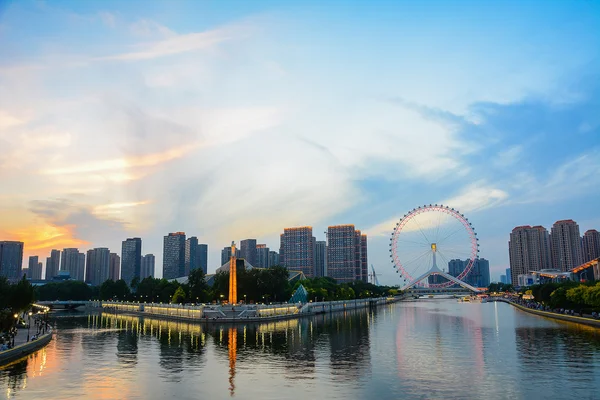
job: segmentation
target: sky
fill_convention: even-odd
[[[51,249],[107,247],[119,254],[124,238],[142,237],[144,253],[155,253],[157,276],[162,276],[162,240],[168,232],[183,231],[209,245],[209,273],[220,265],[220,249],[234,241],[252,237],[278,251],[282,228],[311,225],[317,240],[324,240],[327,225],[351,223],[369,235],[369,264],[373,264],[382,284],[400,284],[388,257],[389,236],[398,219],[418,205],[440,203],[456,208],[468,217],[480,238],[480,256],[490,260],[492,279],[498,279],[508,265],[509,232],[518,225],[543,225],[549,229],[556,220],[575,219],[583,231],[600,227],[600,2],[596,1],[214,1],[0,1],[0,240],[24,240],[26,255],[48,256]]]

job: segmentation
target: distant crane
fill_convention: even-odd
[[[371,275],[370,273],[371,283],[377,285],[375,286],[379,286],[380,285],[378,280],[377,275],[374,269],[373,265],[371,265],[372,271]]]

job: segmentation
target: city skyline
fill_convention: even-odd
[[[600,6],[597,2],[510,2],[445,3],[371,2],[336,8],[332,4],[255,1],[238,8],[200,2],[153,3],[142,10],[125,2],[23,1],[0,5],[0,187],[0,240],[25,242],[25,256],[47,257],[53,249],[106,247],[119,254],[121,241],[128,237],[143,237],[145,251],[156,255],[156,270],[162,272],[162,236],[176,230],[195,233],[209,248],[210,270],[231,238],[256,238],[276,250],[282,228],[310,224],[318,241],[329,225],[352,222],[369,236],[369,264],[374,264],[382,284],[399,283],[389,263],[387,248],[390,231],[403,214],[418,204],[444,203],[468,215],[479,236],[481,255],[490,261],[491,274],[496,281],[508,265],[507,235],[516,225],[543,225],[549,229],[556,220],[571,218],[579,223],[581,233],[600,227],[595,199],[600,198],[600,125],[596,117],[600,91],[598,78]],[[225,196],[234,187],[241,196]]]
[[[514,280],[520,274],[530,271],[538,271],[542,269],[553,269],[566,270],[560,265],[556,265],[553,247],[551,241],[551,236],[548,231],[544,226],[540,225],[530,226],[528,225],[516,226],[509,235],[509,245],[508,252],[510,260],[512,250],[510,243],[516,232],[525,235],[521,238],[514,236],[523,242],[527,242],[529,246],[536,249],[526,251],[526,253],[530,253],[532,258],[523,262],[528,264],[524,267],[516,266],[515,271]],[[586,262],[592,259],[591,256],[595,255],[600,247],[600,235],[596,229],[580,230],[577,221],[569,220],[557,220],[550,226],[554,229],[559,226],[566,224],[573,227],[576,240],[574,244],[580,246],[577,251],[582,262]],[[178,276],[184,276],[188,272],[189,264],[189,248],[190,239],[193,240],[199,252],[202,247],[202,253],[207,255],[209,245],[198,243],[198,238],[192,237],[185,239],[185,232],[168,233],[164,238],[179,237],[183,240],[178,246],[184,261],[177,273],[173,272],[171,279]],[[62,250],[52,250],[50,257],[47,257],[46,265],[42,267],[42,276],[48,279],[46,273],[46,266],[50,260],[51,263],[60,262],[60,268],[68,271],[72,271],[72,267],[65,266],[65,262],[69,263],[70,257],[63,258],[62,255],[65,251],[79,253],[79,248],[66,248]],[[201,257],[196,261],[198,266],[203,268],[206,273],[212,273],[224,264],[229,263],[231,246],[225,246],[220,252],[220,256],[221,264],[217,265],[211,263]],[[320,276],[319,272],[319,268],[323,268],[322,271],[327,271],[327,264],[322,267],[318,266],[318,247],[322,242],[325,253],[329,246],[326,245],[327,241],[319,241],[317,236],[312,236],[311,239],[315,250],[312,261],[314,265],[313,269],[315,276]],[[493,282],[495,281],[500,282],[504,275],[509,282],[511,277],[507,274],[511,271],[509,262],[508,268],[492,274],[492,270],[488,267],[490,271],[488,275],[488,279]],[[144,276],[163,277],[163,266],[155,266],[154,254],[146,254],[152,258],[151,264],[154,268],[148,270],[153,272],[153,274],[145,274],[140,271],[139,276]],[[85,281],[89,280],[87,273],[89,269],[86,261],[83,265],[80,259],[77,263],[77,270],[74,275],[78,280],[83,276],[79,270],[83,271],[85,264]],[[369,275],[368,270],[365,276],[365,271],[371,263],[368,259],[363,260],[360,251],[356,257],[361,257],[360,270],[361,279]],[[123,243],[131,241],[140,241],[137,245],[140,249],[140,263],[144,262],[144,255],[141,255],[141,238],[123,240]],[[256,244],[253,248],[257,253],[259,249],[265,250],[269,250],[266,244]],[[284,231],[289,230],[293,231],[300,230],[307,228],[312,232],[312,227],[297,227],[295,228],[284,228]],[[278,262],[280,254],[275,251],[269,251],[269,260],[273,259],[275,254]],[[366,240],[366,235],[361,235],[360,230],[356,230],[357,237],[353,240]],[[38,256],[29,256],[27,265],[23,265],[23,271],[32,265],[32,257]],[[328,229],[335,228],[354,227],[354,225],[339,225],[335,226],[329,226]],[[257,243],[258,239],[243,239],[238,242]],[[60,260],[52,261],[52,254],[56,254],[60,256]],[[479,258],[485,260],[489,267],[489,260],[484,256],[480,254]],[[241,249],[236,249],[237,257],[245,258],[241,256]],[[283,234],[280,234],[279,240],[280,240],[279,250],[281,251],[282,239]],[[205,261],[210,268],[204,269],[201,264]],[[269,261],[268,266],[279,264]],[[394,282],[389,282],[388,285],[394,285],[399,284]],[[585,251],[589,251],[589,256],[585,256]],[[324,232],[324,237],[328,236],[327,232]],[[23,264],[27,258],[23,256]],[[577,236],[580,231],[584,233]],[[89,249],[88,253],[93,250],[98,249]],[[451,268],[450,263],[448,263],[448,268]],[[355,246],[360,242],[354,242]],[[378,278],[381,273],[377,272]],[[359,246],[363,246],[362,241]],[[223,263],[223,259],[228,261]],[[356,276],[360,274],[357,271]]]

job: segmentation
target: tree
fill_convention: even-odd
[[[74,300],[90,300],[93,296],[93,290],[86,283],[79,281],[65,281],[63,282],[51,282],[41,286],[37,286],[35,289],[35,296],[38,300],[45,301],[52,301],[59,300],[63,301]]]
[[[120,279],[116,281],[109,280],[105,281],[100,287],[100,296],[102,300],[128,300],[131,294],[129,288],[124,280]]]
[[[186,298],[186,294],[182,287],[180,286],[179,286],[173,295],[171,301],[171,303],[175,304],[184,302]]]
[[[208,299],[208,290],[209,288],[205,280],[205,276],[203,270],[198,268],[191,271],[188,277],[189,293],[189,297],[191,302],[206,302]]]

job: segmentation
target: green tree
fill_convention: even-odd
[[[172,297],[171,302],[171,303],[175,304],[184,302],[186,298],[186,294],[184,290],[180,285],[176,290]]]
[[[189,297],[191,302],[206,302],[208,299],[208,294],[209,288],[205,280],[205,274],[201,268],[198,268],[191,271],[188,277],[189,293]]]
[[[102,300],[118,300],[122,301],[130,299],[130,290],[125,281],[121,279],[116,281],[108,280],[102,283],[100,287],[100,296]]]

